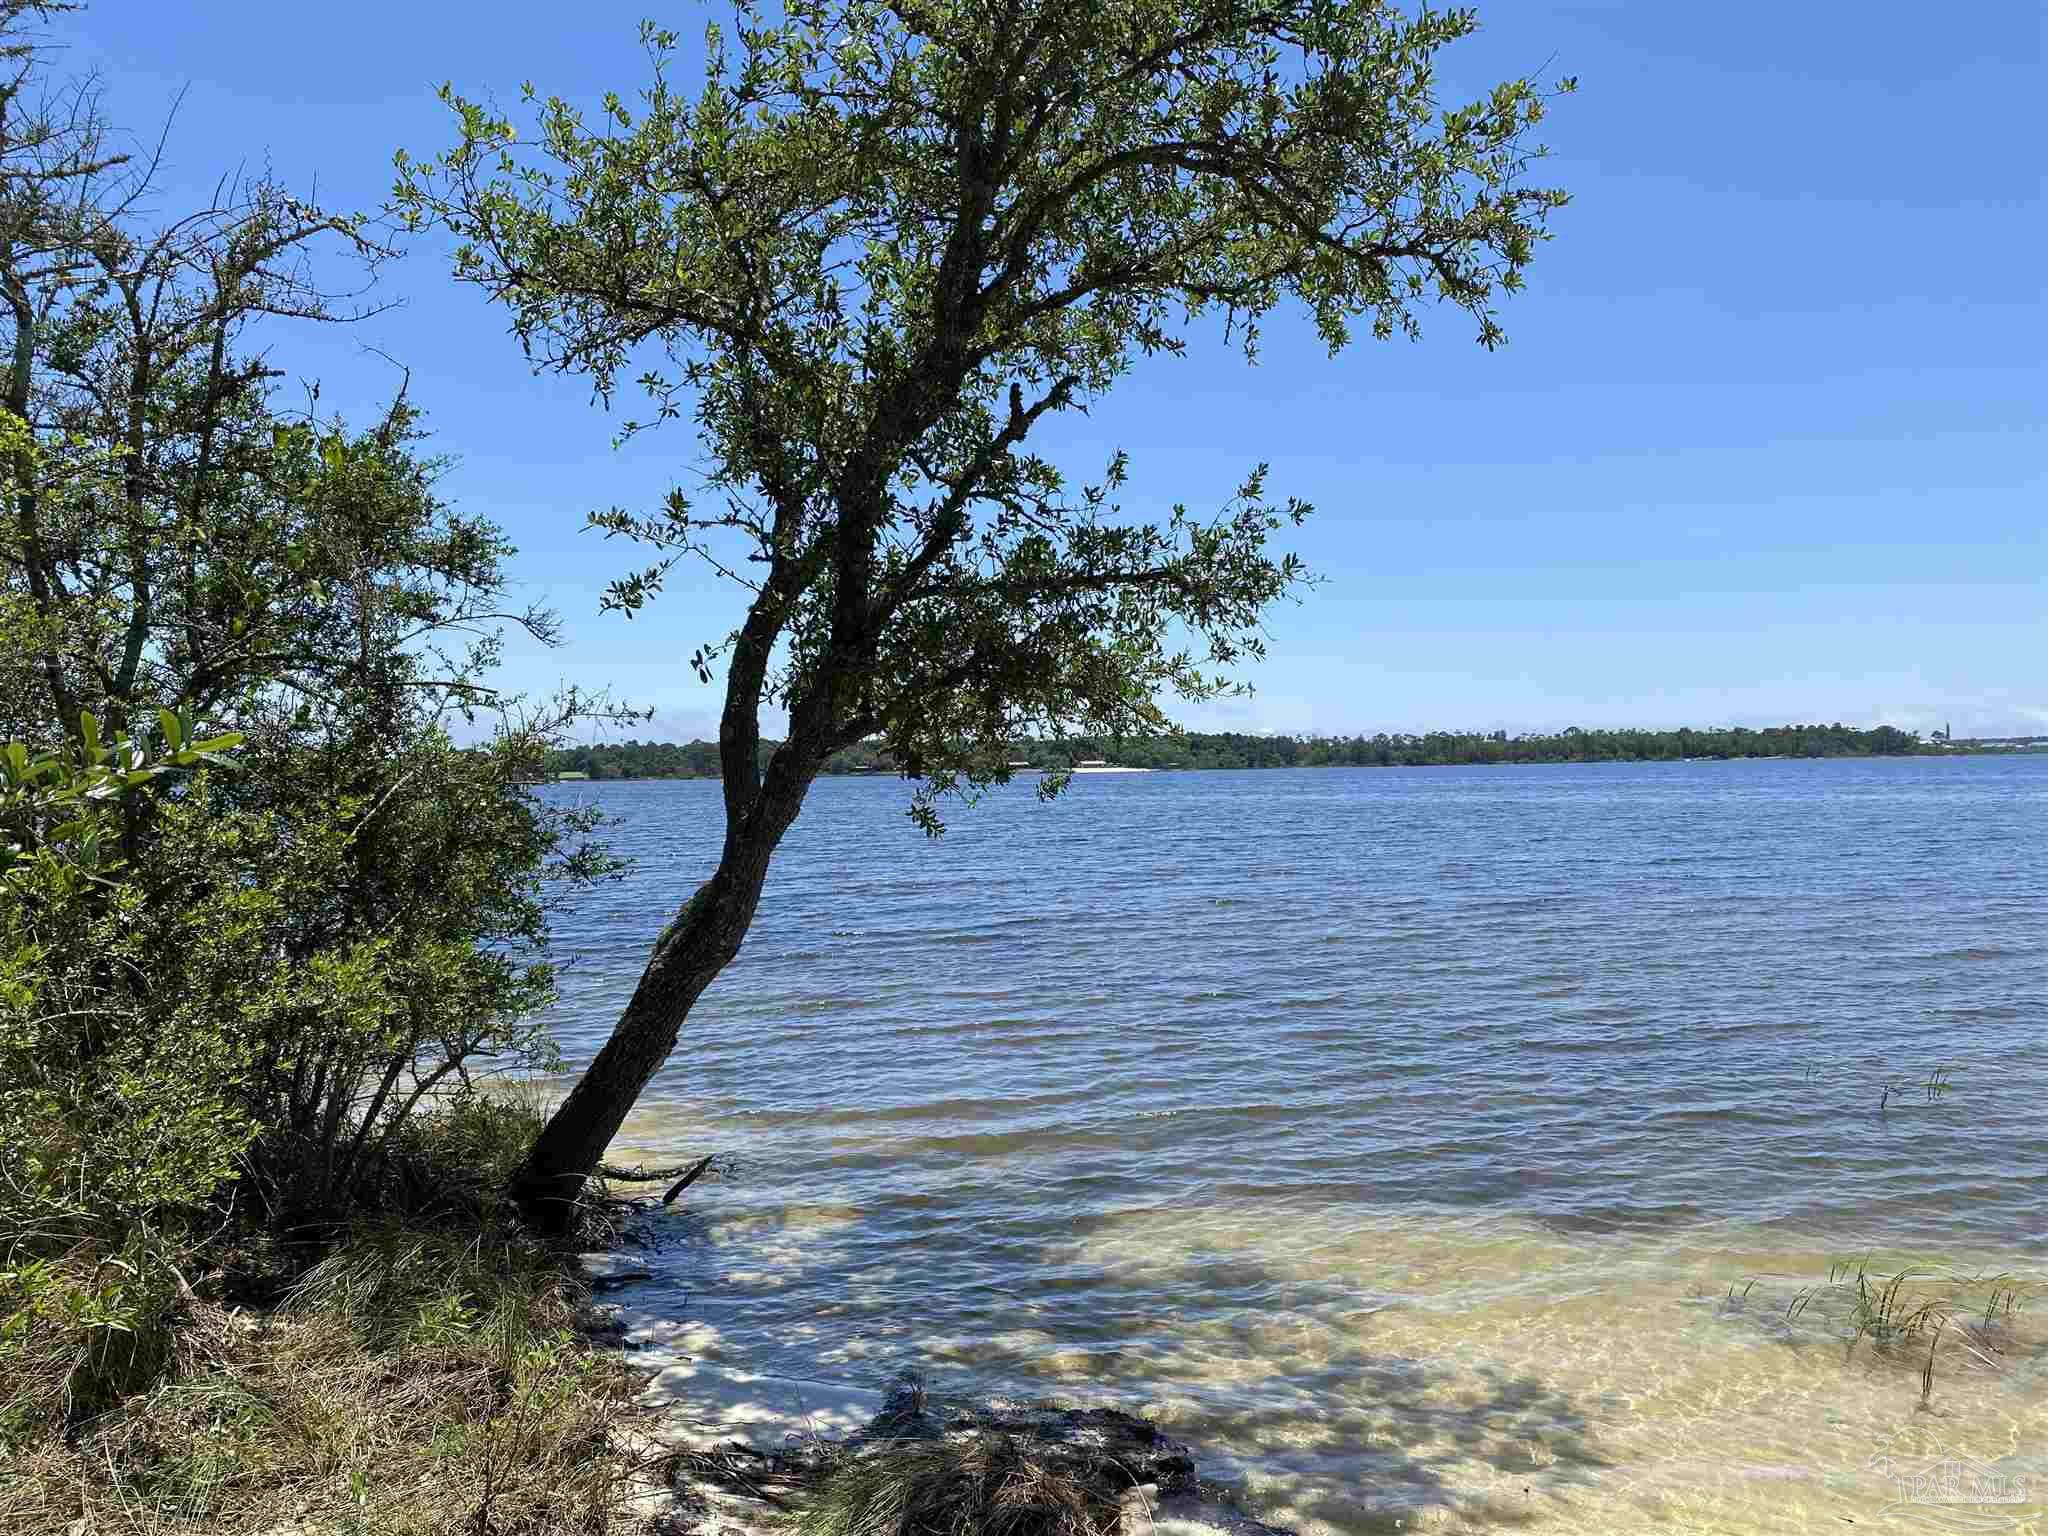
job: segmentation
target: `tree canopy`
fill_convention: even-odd
[[[696,654],[700,674],[725,665],[724,774],[738,815],[756,791],[754,718],[765,703],[788,711],[793,769],[874,733],[934,787],[1001,775],[999,743],[1021,734],[1158,730],[1160,696],[1202,697],[1226,685],[1219,670],[1260,649],[1259,615],[1303,573],[1266,541],[1307,507],[1269,501],[1257,470],[1214,515],[1144,525],[1116,515],[1122,457],[1079,488],[1024,444],[1042,418],[1097,403],[1143,353],[1180,352],[1205,314],[1254,356],[1262,318],[1285,302],[1306,308],[1333,353],[1362,325],[1376,336],[1413,335],[1433,303],[1462,311],[1487,347],[1501,341],[1496,300],[1515,289],[1563,193],[1524,184],[1547,92],[1525,79],[1448,109],[1437,99],[1436,53],[1475,29],[1474,15],[1322,0],[1154,0],[1110,5],[971,0],[916,6],[801,0],[775,13],[741,4],[731,34],[711,28],[698,90],[676,83],[677,34],[646,28],[652,80],[635,98],[608,94],[595,115],[527,86],[527,127],[450,90],[460,142],[430,162],[401,157],[399,203],[415,222],[454,230],[456,273],[499,299],[538,366],[589,375],[605,399],[630,386],[647,400],[626,433],[691,414],[704,449],[701,485],[675,488],[657,513],[599,510],[598,525],[659,545],[663,559],[616,582],[610,600],[630,613],[653,594],[674,557],[702,555],[752,592],[744,624]]]

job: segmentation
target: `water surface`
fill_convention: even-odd
[[[1918,1369],[1842,1346],[1847,1302],[1827,1291],[1791,1324],[1779,1314],[1841,1254],[1971,1271],[2048,1270],[2048,753],[2035,757],[1086,776],[1050,807],[1013,785],[925,841],[904,817],[905,785],[880,778],[821,781],[779,858],[746,950],[701,1003],[625,1140],[663,1155],[728,1150],[744,1169],[677,1218],[659,1279],[633,1300],[700,1325],[698,1348],[763,1369],[876,1384],[913,1365],[941,1392],[1010,1391],[1142,1403],[1195,1440],[1273,1516],[1314,1529],[1801,1530],[2038,1520],[2048,1483],[2048,1369],[2024,1320],[1995,1358],[1959,1356],[1922,1412]],[[556,932],[567,974],[556,1026],[573,1061],[601,1042],[661,925],[707,870],[721,824],[715,783],[559,787],[614,812],[635,873],[578,901]],[[1956,1456],[1997,1465],[2032,1490],[2026,1507],[1895,1506],[1898,1469]],[[1945,1066],[1955,1087],[1929,1101],[1925,1080]]]

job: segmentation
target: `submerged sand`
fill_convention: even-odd
[[[848,1207],[731,1203],[716,1189],[674,1225],[675,1248],[652,1259],[656,1279],[618,1291],[629,1333],[682,1431],[706,1443],[852,1433],[871,1418],[895,1369],[917,1367],[940,1393],[1034,1396],[1137,1410],[1195,1448],[1202,1472],[1241,1488],[1256,1516],[1316,1536],[1372,1532],[1632,1532],[2043,1531],[2048,1521],[2048,1292],[2035,1285],[1990,1349],[1973,1349],[1959,1328],[1944,1338],[1925,1407],[1918,1344],[1890,1354],[1846,1345],[1852,1291],[1825,1283],[1834,1252],[1736,1229],[1569,1236],[1496,1217],[1273,1218],[1266,1208],[1140,1211],[1076,1234],[1059,1265],[1063,1290],[1090,1274],[1123,1289],[1155,1278],[1162,1297],[1210,1265],[1269,1274],[1272,1305],[1257,1315],[1205,1312],[1198,1292],[1119,1338],[1057,1324],[1021,1275],[1010,1327],[970,1329],[941,1302],[920,1318],[883,1306],[859,1281],[831,1296],[809,1286],[862,1216]],[[1875,1254],[1868,1261],[1980,1275],[2011,1267],[2008,1254]]]

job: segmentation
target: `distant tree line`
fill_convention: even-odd
[[[1825,724],[1664,730],[1570,728],[1555,734],[1444,732],[1338,737],[1193,732],[1119,741],[1091,738],[1012,743],[1008,760],[1021,769],[1060,768],[1098,759],[1121,766],[1163,769],[1252,769],[1329,766],[1431,766],[1473,764],[1654,761],[1712,758],[1891,756],[1929,751],[1915,734],[1887,726],[1859,730],[1839,723]],[[550,772],[582,774],[592,779],[719,777],[719,748],[712,742],[664,743],[628,741],[559,749],[546,760]],[[896,766],[879,744],[863,743],[834,755],[824,770],[829,773],[891,772]],[[764,757],[775,744],[763,742]]]
[[[554,751],[546,760],[546,768],[551,774],[574,773],[597,779],[680,778],[720,778],[719,748],[716,742],[694,741],[687,744],[629,741],[579,746]]]

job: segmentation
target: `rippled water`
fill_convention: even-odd
[[[2034,1528],[2048,1494],[2048,1291],[1992,1351],[1945,1356],[1926,1411],[1917,1364],[1844,1348],[1845,1293],[1826,1289],[1789,1323],[1779,1314],[1842,1253],[1981,1272],[2048,1268],[2048,756],[1088,776],[1050,807],[1013,785],[926,842],[903,817],[904,785],[874,778],[821,781],[783,850],[745,952],[702,1002],[624,1139],[662,1153],[737,1152],[744,1171],[678,1216],[660,1276],[633,1300],[700,1325],[699,1349],[792,1377],[879,1383],[912,1364],[942,1392],[1025,1391],[1150,1404],[1277,1517],[1314,1529],[1837,1530],[1845,1519],[1880,1528]],[[614,811],[636,873],[581,900],[557,928],[567,974],[557,1026],[572,1060],[596,1048],[662,924],[707,870],[719,834],[717,786],[682,781],[556,788]],[[1896,1505],[1899,1469],[1953,1456],[1995,1464],[2029,1491],[2025,1506]],[[1922,1083],[1946,1065],[1956,1086],[1931,1102]]]

